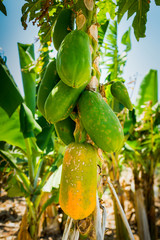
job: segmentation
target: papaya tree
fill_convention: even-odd
[[[27,234],[33,239],[37,239],[39,234],[38,223],[43,212],[50,203],[55,201],[55,193],[57,198],[58,191],[54,192],[51,198],[42,207],[39,213],[40,202],[43,195],[43,188],[49,176],[58,169],[60,164],[55,158],[50,167],[45,171],[43,163],[45,158],[50,151],[45,150],[53,135],[53,130],[66,146],[64,155],[60,188],[60,195],[59,202],[62,209],[69,217],[64,232],[64,239],[68,238],[68,235],[72,234],[72,239],[77,239],[83,237],[87,237],[91,239],[104,239],[105,218],[102,218],[102,226],[101,228],[100,205],[96,191],[97,185],[97,165],[101,161],[99,157],[99,152],[110,153],[113,160],[120,150],[124,143],[124,136],[122,126],[115,112],[115,98],[131,110],[132,106],[127,91],[122,82],[122,79],[118,79],[118,60],[114,67],[116,71],[112,72],[112,81],[109,83],[112,87],[111,94],[113,94],[112,105],[107,103],[106,91],[101,91],[100,82],[99,58],[100,54],[99,47],[103,46],[106,32],[108,25],[110,19],[114,19],[117,11],[119,21],[126,11],[136,13],[133,24],[137,39],[144,37],[147,12],[149,9],[149,2],[144,2],[140,6],[137,0],[133,5],[123,0],[116,2],[111,1],[77,0],[54,1],[32,0],[27,0],[22,9],[22,24],[25,29],[27,28],[27,20],[37,23],[39,30],[39,38],[41,45],[41,49],[48,48],[52,41],[54,47],[57,51],[57,55],[56,59],[50,59],[47,54],[44,58],[43,67],[47,66],[45,72],[40,72],[40,79],[37,80],[36,72],[32,64],[34,59],[33,47],[26,44],[18,44],[23,83],[25,95],[23,104],[20,96],[16,108],[21,104],[19,111],[21,137],[23,137],[24,148],[28,166],[27,173],[21,172],[15,163],[15,159],[9,154],[2,150],[0,155],[9,162],[19,175],[25,194],[28,207],[27,220],[29,225]],[[49,128],[43,130],[40,124],[42,119]],[[128,227],[127,227],[130,239],[134,239]],[[73,221],[74,231],[69,231]],[[118,57],[117,49],[115,49],[116,58]],[[127,221],[122,213],[124,222]],[[108,12],[109,18],[105,17]],[[45,137],[42,141],[44,132]],[[3,104],[2,108],[6,109]],[[120,239],[124,239],[123,235]],[[139,24],[134,24],[138,21]]]
[[[94,1],[78,1],[74,4],[65,4],[58,16],[53,31],[53,43],[56,50],[57,50],[56,67],[58,74],[61,80],[55,85],[52,90],[47,89],[46,100],[41,102],[45,95],[39,91],[44,89],[41,82],[38,94],[38,106],[42,105],[43,110],[40,111],[49,122],[55,125],[63,121],[69,117],[76,123],[74,134],[74,143],[68,145],[65,153],[62,174],[60,189],[60,204],[65,213],[66,213],[75,220],[80,220],[92,213],[96,206],[96,191],[94,190],[96,185],[95,171],[98,160],[94,161],[94,165],[87,169],[85,162],[89,164],[93,147],[96,160],[96,151],[99,148],[106,152],[116,152],[121,149],[123,142],[123,131],[120,122],[111,108],[102,97],[99,93],[99,86],[100,74],[98,66],[98,24],[96,13],[96,6]],[[104,232],[100,234],[100,230],[92,227],[92,231],[88,232],[88,236],[96,238],[99,234],[102,236]],[[102,41],[109,22],[103,20],[105,28],[101,29]],[[76,19],[76,28],[73,28],[72,20]],[[118,93],[118,87],[113,85],[113,89]],[[85,185],[86,177],[91,181]],[[70,175],[67,172],[66,164],[70,170]],[[112,8],[115,9],[115,4],[112,2]],[[79,174],[80,169],[85,174]],[[121,88],[125,87],[121,82]],[[110,127],[113,123],[114,129]],[[83,200],[88,198],[88,202]],[[83,235],[87,233],[83,231]],[[116,96],[121,94],[116,93]],[[81,235],[82,232],[78,229]],[[127,94],[128,100],[130,101]],[[66,24],[68,20],[68,25]],[[83,160],[85,154],[85,159]],[[77,228],[75,223],[75,228]]]

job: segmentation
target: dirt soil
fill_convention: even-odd
[[[20,224],[26,208],[25,199],[21,197],[11,198],[8,197],[6,192],[2,188],[0,194],[0,240],[15,240],[20,226]],[[121,182],[125,190],[125,207],[126,215],[130,225],[135,238],[135,240],[139,240],[136,223],[134,206],[133,205],[133,199],[131,188],[124,184],[124,180],[122,177]],[[103,194],[103,206],[105,206],[107,213],[107,220],[105,236],[104,240],[111,240],[115,239],[115,223],[114,218],[113,203],[109,193]],[[61,233],[58,234],[53,232],[54,226],[53,226],[51,231],[47,230],[42,233],[41,240],[59,240],[63,237]],[[156,222],[158,234],[158,240],[160,240],[160,196],[157,196],[155,200],[156,212],[156,216],[157,222]]]

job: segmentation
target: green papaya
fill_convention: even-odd
[[[118,118],[110,107],[105,101],[99,93],[88,91],[84,91],[81,96],[78,102],[78,107],[80,115],[81,120],[87,132],[94,143],[105,152],[114,152],[120,150],[123,144],[124,137],[122,128]]]
[[[63,9],[60,13],[55,24],[53,34],[53,43],[56,50],[58,50],[60,46],[61,43],[67,34],[72,30],[73,30],[73,22],[74,24],[73,17],[73,13],[71,9]]]
[[[59,81],[59,77],[56,70],[56,60],[51,60],[53,61],[49,62],[46,68],[44,75],[40,84],[40,86],[38,90],[37,97],[37,105],[39,110],[43,115],[44,116],[45,114],[44,109],[44,105],[47,98],[49,94],[53,88],[58,82]]]
[[[60,47],[58,51],[57,58],[56,67],[57,65],[57,71],[62,81],[67,85],[71,87],[78,88],[90,81],[91,77],[91,70],[92,62],[90,49],[89,44],[89,39],[88,35],[84,32],[80,30],[74,30],[68,34],[62,42]]]
[[[81,92],[82,92],[86,85],[83,86],[79,88],[74,88],[70,87],[65,84],[60,80],[54,88],[53,88],[45,102],[45,116],[48,122],[53,123],[63,120],[69,116],[73,110],[75,106],[79,96]]]
[[[110,91],[111,89],[111,93],[122,105],[123,103],[124,107],[128,108],[130,110],[134,109],[133,108],[133,106],[130,100],[130,99],[127,89],[123,83],[119,81],[115,82],[111,85]]]
[[[70,143],[75,141],[73,133],[74,133],[75,127],[75,122],[69,117],[65,119],[54,124],[55,125],[55,129],[58,136],[62,141],[63,143],[67,145],[70,144]]]

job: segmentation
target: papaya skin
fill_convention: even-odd
[[[71,217],[76,220],[78,219],[82,219],[90,215],[94,211],[96,204],[96,200],[97,178],[97,166],[98,156],[97,151],[91,144],[85,143],[71,143],[67,148],[64,157],[62,171],[60,189],[59,202],[61,207],[65,213]]]
[[[129,110],[133,110],[133,106],[130,100],[130,99],[127,89],[123,83],[119,81],[115,82],[111,85],[111,93],[120,103],[124,105],[124,107],[128,108]]]
[[[55,125],[55,129],[58,136],[62,141],[65,145],[69,145],[70,143],[75,141],[73,133],[74,133],[75,127],[75,122],[69,117],[65,119],[54,124]]]
[[[44,107],[45,103],[45,102],[49,94],[53,88],[58,82],[60,80],[56,70],[56,61],[54,60],[52,60],[47,66],[43,77],[40,84],[37,95],[37,106],[39,110],[42,114],[44,117],[45,115]]]
[[[53,34],[53,43],[56,50],[58,50],[60,46],[61,43],[65,37],[73,28],[73,16],[72,18],[73,13],[72,10],[68,9],[63,9],[60,13],[55,24]]]
[[[84,32],[80,30],[74,30],[68,34],[62,42],[58,51],[57,56],[56,67],[57,65],[57,71],[62,81],[67,85],[74,88],[78,88],[85,84],[91,80],[91,72],[92,62],[90,49],[89,44],[89,39],[88,35]]]
[[[80,94],[84,89],[87,86],[85,85],[76,89],[77,88],[72,88],[68,86],[65,84],[60,80],[58,83],[52,90],[48,96],[45,103],[45,116],[48,122],[53,123],[55,123],[61,121],[65,119],[70,115],[74,108],[76,104]]]
[[[79,99],[78,103],[78,107],[81,121],[82,121],[83,125],[93,142],[100,148],[104,151],[107,152],[115,152],[120,150],[123,145],[124,136],[122,128],[118,118],[108,104],[107,104],[99,93],[95,92],[88,91],[84,91]]]

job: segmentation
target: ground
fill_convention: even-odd
[[[26,208],[25,199],[20,197],[16,198],[8,198],[7,194],[2,187],[0,195],[0,240],[12,240],[16,239],[19,227]],[[124,184],[125,196],[125,207],[126,215],[130,225],[135,238],[135,240],[140,240],[137,233],[137,229],[135,217],[135,212],[132,199],[132,193],[131,189],[132,189],[131,185],[125,184],[126,177],[121,179],[121,184]],[[103,196],[103,204],[106,208],[107,214],[107,220],[105,238],[107,240],[111,240],[115,239],[115,223],[114,218],[113,203],[110,195],[107,191]],[[57,225],[57,221],[54,221],[50,229],[44,230],[41,236],[40,240],[60,240],[62,236],[61,232]],[[160,240],[160,198],[159,189],[155,188],[156,197],[155,199],[157,226],[158,236],[158,240]],[[126,180],[129,181],[131,180]]]

